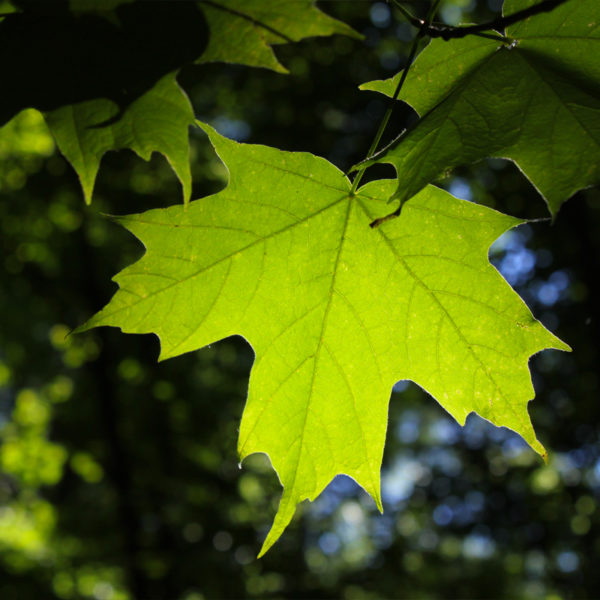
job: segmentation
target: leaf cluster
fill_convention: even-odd
[[[238,447],[241,458],[257,452],[267,453],[285,489],[262,554],[280,537],[302,499],[314,500],[339,472],[352,476],[382,507],[379,476],[385,439],[390,391],[398,379],[410,379],[429,392],[462,425],[471,412],[518,432],[539,455],[547,456],[532,427],[527,407],[534,394],[528,367],[529,357],[546,348],[570,349],[541,324],[488,261],[488,249],[496,238],[522,221],[453,197],[430,184],[450,169],[489,157],[513,159],[544,198],[553,216],[574,192],[600,182],[600,67],[597,50],[600,38],[593,0],[554,2],[551,11],[532,0],[506,0],[504,14],[519,14],[499,36],[441,35],[396,77],[361,86],[388,95],[391,103],[368,155],[353,183],[332,163],[308,153],[287,153],[267,146],[237,144],[199,122],[230,174],[224,191],[187,204],[192,194],[188,131],[195,119],[192,105],[177,80],[179,70],[194,63],[223,61],[284,71],[271,47],[311,36],[356,33],[317,10],[309,0],[296,2],[252,0],[241,6],[233,0],[163,3],[111,1],[100,7],[76,0],[49,9],[27,2],[0,23],[0,54],[23,50],[7,72],[12,85],[0,115],[4,122],[26,106],[40,108],[60,149],[78,173],[88,203],[103,154],[128,147],[147,160],[155,150],[165,155],[182,184],[184,204],[118,219],[145,244],[146,255],[115,277],[120,288],[109,304],[80,329],[110,324],[132,333],[156,333],[161,341],[161,359],[171,358],[239,333],[251,344],[256,354]],[[390,145],[375,153],[397,97],[412,106],[421,117]],[[392,163],[397,178],[359,185],[366,167],[378,163]],[[439,2],[433,2],[414,45],[409,64],[417,51],[420,38],[437,27],[433,22]],[[64,40],[41,58],[42,49],[55,34]],[[389,200],[399,201],[399,208],[386,216]],[[40,70],[39,79],[23,75]]]

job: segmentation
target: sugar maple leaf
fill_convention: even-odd
[[[288,71],[277,61],[272,45],[298,41],[308,37],[340,34],[362,38],[350,27],[320,11],[313,0],[208,0],[196,2],[134,2],[130,0],[70,0],[68,7],[58,3],[52,9],[41,10],[29,2],[25,11],[0,18],[0,57],[5,61],[3,95],[0,105],[0,127],[23,109],[32,107],[42,111],[60,150],[76,171],[87,203],[91,202],[95,181],[103,155],[110,150],[131,149],[147,161],[155,150],[165,156],[182,184],[184,203],[191,197],[188,130],[195,117],[189,100],[175,79],[179,69],[186,64],[220,61],[267,68],[284,73]]]
[[[552,215],[556,214],[562,203],[578,190],[600,183],[600,28],[598,0],[571,0],[549,12],[540,14],[507,28],[506,34],[513,43],[505,45],[498,41],[474,37],[444,41],[436,38],[419,56],[410,70],[400,96],[423,117],[374,162],[393,163],[399,174],[398,184],[393,196],[403,202],[450,168],[491,156],[512,159],[530,180],[544,198]],[[380,92],[392,97],[401,73],[391,79],[363,84],[361,88]],[[503,6],[506,15],[536,4],[536,0],[507,0]]]
[[[325,36],[340,34],[361,39],[361,35],[357,33],[344,23],[330,17],[315,6],[314,0],[246,0],[242,3],[237,0],[211,0],[198,3],[206,17],[211,33],[207,49],[197,61],[198,63],[215,62],[228,62],[266,68],[286,74],[287,70],[278,60],[271,46],[284,43],[296,42],[308,37]]]
[[[110,99],[101,98],[59,108],[45,114],[46,121],[61,151],[77,172],[83,190],[86,203],[91,203],[96,178],[102,158],[107,151],[120,149],[131,149],[144,159],[149,161],[154,150],[163,154],[182,183],[184,201],[190,201],[192,183],[189,159],[188,128],[194,121],[194,113],[188,97],[178,84],[174,72],[161,79],[154,87],[123,109]]]
[[[268,454],[284,488],[278,512],[261,554],[276,541],[292,518],[297,502],[314,499],[337,474],[344,473],[355,479],[374,499],[381,510],[380,473],[391,388],[396,381],[409,378],[431,393],[462,425],[470,412],[517,431],[538,453],[545,455],[528,418],[527,403],[534,395],[527,363],[530,356],[544,348],[568,349],[566,345],[547,331],[486,258],[490,243],[519,220],[453,197],[438,188],[428,187],[408,204],[401,217],[374,230],[368,224],[384,208],[395,183],[391,180],[368,183],[352,196],[348,179],[331,163],[307,153],[289,153],[266,147],[234,143],[202,125],[231,175],[224,191],[189,204],[118,218],[147,247],[145,256],[115,277],[120,287],[110,303],[81,329],[108,324],[133,333],[155,332],[161,339],[161,360],[191,351],[237,333],[250,342],[256,354],[239,435],[240,457],[259,451]]]

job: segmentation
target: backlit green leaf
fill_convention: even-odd
[[[250,378],[249,393],[240,429],[239,451],[242,458],[256,452],[267,452],[284,488],[277,516],[263,547],[263,553],[280,537],[301,500],[314,499],[339,472],[351,476],[373,497],[381,510],[380,473],[391,388],[397,380],[411,379],[428,391],[461,425],[473,410],[493,423],[514,429],[542,456],[545,451],[536,438],[526,408],[533,394],[527,359],[547,346],[567,350],[567,346],[547,331],[488,261],[488,247],[499,235],[520,221],[454,197],[430,185],[408,204],[401,218],[371,230],[368,223],[384,209],[395,183],[392,179],[369,183],[352,196],[348,179],[333,164],[307,153],[289,153],[266,147],[238,144],[203,126],[230,173],[230,182],[222,192],[190,203],[118,219],[145,244],[146,256],[116,276],[120,288],[109,304],[83,327],[114,325],[126,332],[157,333],[161,342],[161,359],[177,356],[235,334],[243,336],[253,347],[256,357]]]
[[[201,5],[209,25],[211,35],[207,49],[196,62],[227,62],[267,68],[281,72],[287,72],[273,53],[272,45],[290,42],[295,42],[308,37],[341,34],[356,37],[361,37],[345,24],[330,17],[316,8],[313,0],[247,0],[241,4],[238,0],[216,0],[212,2],[202,2]]]
[[[507,45],[492,40],[472,37],[447,41],[436,39],[422,52],[411,69],[400,97],[413,106],[423,118],[375,161],[392,163],[398,171],[398,186],[393,196],[403,202],[451,167],[474,162],[485,157],[509,158],[514,161],[544,197],[552,214],[556,214],[562,203],[578,190],[600,182],[600,24],[597,0],[571,0],[549,12],[537,15],[508,28],[506,34],[515,41]],[[374,90],[392,97],[399,75],[393,79],[365,84],[360,88]],[[509,15],[534,3],[530,0],[510,0],[505,3],[504,12]]]
[[[90,204],[96,177],[102,157],[109,150],[129,148],[148,161],[154,151],[162,152],[182,183],[184,200],[188,201],[191,194],[191,179],[189,156],[188,128],[194,121],[193,109],[186,95],[177,83],[173,73],[163,78],[149,91],[122,110],[115,102],[107,99],[96,99],[68,106],[46,113],[46,120],[59,148],[78,173],[86,202]]]
[[[71,0],[67,3],[41,8],[34,3],[25,4],[23,11],[0,20],[0,56],[5,61],[3,98],[0,104],[0,127],[24,108],[33,107],[45,113],[50,128],[60,149],[79,174],[86,202],[90,202],[101,158],[109,150],[130,148],[146,159],[156,150],[165,155],[182,183],[184,200],[189,200],[191,189],[188,130],[193,114],[188,99],[173,78],[181,67],[194,63],[221,61],[286,71],[273,54],[272,45],[339,33],[359,37],[350,27],[318,10],[312,0],[209,0],[194,2],[133,2],[129,0]]]

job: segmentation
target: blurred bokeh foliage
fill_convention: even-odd
[[[518,436],[473,416],[462,429],[416,385],[400,381],[394,389],[382,478],[385,515],[379,515],[370,499],[348,477],[338,477],[315,503],[304,506],[278,545],[260,562],[254,559],[272,517],[280,493],[277,479],[264,455],[251,456],[240,469],[234,447],[253,357],[250,346],[237,337],[185,356],[157,364],[158,339],[105,330],[70,336],[70,331],[101,307],[116,289],[109,277],[142,254],[140,244],[105,216],[178,203],[179,185],[163,160],[155,156],[148,164],[123,151],[105,156],[91,208],[84,205],[75,175],[57,153],[40,115],[28,109],[0,130],[0,278],[0,596],[3,600],[74,599],[343,598],[353,600],[388,598],[594,598],[599,590],[600,518],[596,509],[600,488],[598,373],[599,305],[597,280],[600,237],[600,192],[590,189],[567,202],[554,224],[535,220],[503,236],[490,251],[491,259],[544,323],[575,349],[572,354],[546,351],[530,360],[537,396],[529,408],[540,439],[551,450],[549,462],[544,465]],[[238,140],[318,153],[345,169],[362,158],[386,105],[379,96],[356,91],[362,81],[389,76],[403,66],[414,31],[387,2],[323,2],[323,8],[364,34],[365,42],[342,38],[311,40],[276,50],[291,75],[218,64],[189,68],[180,75],[199,117]],[[458,170],[439,183],[456,194],[530,220],[546,216],[543,202],[513,165],[496,159]],[[226,184],[226,173],[200,132],[192,131],[194,198],[213,193]],[[445,0],[440,14],[449,23],[487,19],[501,7],[495,0]],[[415,116],[410,109],[398,108],[387,136],[392,137]],[[423,15],[429,3],[416,0],[411,8]]]

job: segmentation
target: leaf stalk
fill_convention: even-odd
[[[409,53],[406,66],[402,73],[402,75],[390,100],[386,111],[367,154],[367,160],[375,153],[391,116],[397,99],[406,79],[409,70],[412,65],[417,52],[420,41],[425,34],[422,28],[420,29],[413,41]],[[368,165],[362,165],[359,169],[357,174],[353,181],[351,191],[351,195],[355,194]],[[434,0],[428,12],[425,23],[430,23],[433,19],[441,0]]]

